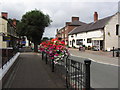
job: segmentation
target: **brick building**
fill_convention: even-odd
[[[75,28],[82,25],[86,24],[86,23],[79,21],[79,17],[72,17],[71,20],[71,22],[66,22],[64,27],[58,30],[57,28],[57,32],[56,37],[59,38],[60,38],[65,41],[65,42],[68,46],[68,33],[74,29]]]

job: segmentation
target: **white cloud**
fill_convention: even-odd
[[[51,18],[54,21],[50,24],[52,24],[50,27],[46,28],[46,30],[44,34],[44,36],[54,37],[56,32],[56,29],[59,28],[59,29],[64,26],[66,21],[71,21],[71,17],[73,16],[77,16],[80,17],[80,21],[88,22],[92,22],[93,20],[93,15],[94,11],[97,11],[99,15],[99,18],[103,18],[108,16],[111,15],[115,14],[117,11],[117,7],[118,9],[117,2],[120,0],[98,0],[97,2],[94,0],[61,0],[62,1],[56,0],[3,0],[0,3],[2,6],[2,11],[7,11],[9,13],[9,17],[12,18],[14,18],[21,19],[22,15],[26,13],[25,12],[35,9],[38,9],[42,11],[46,14],[49,14]]]

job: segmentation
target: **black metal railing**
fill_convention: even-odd
[[[2,69],[4,65],[15,55],[18,51],[17,49],[9,48],[4,48],[0,49],[0,51],[2,60],[1,64],[2,63],[0,67],[1,68],[2,66]]]
[[[76,89],[79,90],[85,89],[86,90],[90,90],[90,65],[91,61],[89,60],[85,60],[84,63],[79,62],[68,58],[66,64],[66,83],[68,84],[66,84],[68,88],[74,88],[76,90]]]
[[[52,58],[50,57],[44,52],[42,52],[42,60],[43,60],[47,63],[45,64],[49,64],[51,68],[51,71],[56,73],[65,83],[66,84],[66,88],[69,90],[73,89],[74,90],[90,90],[90,67],[91,61],[89,60],[84,60],[84,63],[76,61],[71,59],[67,56],[61,57],[60,60],[59,59],[57,63],[54,63],[54,59],[50,59]]]

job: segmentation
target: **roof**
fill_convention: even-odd
[[[9,22],[9,19],[5,18],[7,17],[2,16],[2,18],[6,20],[7,21],[8,21],[8,22],[12,27],[16,28],[15,24],[14,26],[13,24],[10,20]]]
[[[91,31],[104,28],[105,26],[112,17],[113,16],[115,15],[113,15],[99,20],[98,21],[87,24],[85,24],[74,29],[70,32],[68,33],[70,34],[74,34],[78,33]]]
[[[80,26],[86,24],[86,23],[80,21],[74,20],[76,21],[70,22],[72,23],[68,25],[70,26]]]

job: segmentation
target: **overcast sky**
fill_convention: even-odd
[[[56,31],[56,29],[59,29],[65,26],[65,22],[70,21],[72,16],[76,16],[80,18],[80,21],[88,23],[93,21],[93,15],[95,11],[97,11],[99,15],[99,19],[115,14],[118,10],[118,1],[120,0],[98,0],[95,2],[96,0],[57,0],[59,1],[55,0],[2,0],[0,1],[1,11],[3,11],[8,12],[9,16],[9,18],[15,18],[20,20],[21,19],[23,14],[24,14],[28,11],[36,9],[43,11],[43,13],[48,14],[51,18],[52,22],[53,21],[50,26],[45,29],[45,31],[44,36],[51,37],[55,37]]]

